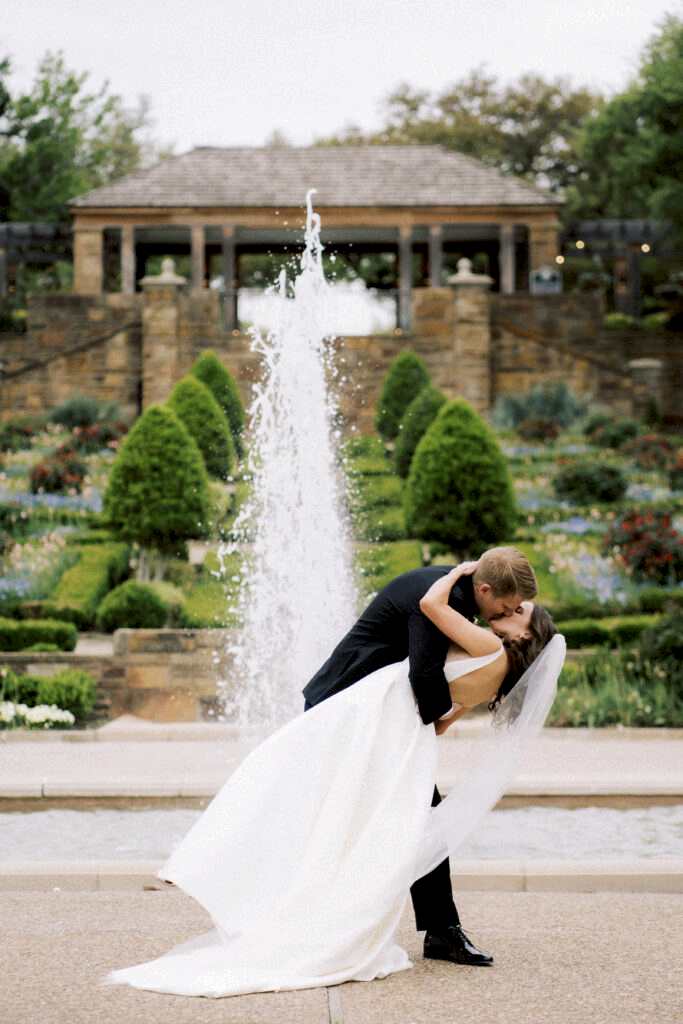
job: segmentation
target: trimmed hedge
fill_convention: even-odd
[[[109,592],[100,605],[97,612],[97,627],[104,632],[112,632],[120,628],[161,628],[165,626],[168,616],[168,607],[153,587],[130,579]]]
[[[411,402],[405,412],[400,424],[394,452],[395,470],[401,478],[407,478],[415,450],[420,440],[437,415],[446,398],[438,389],[430,385],[426,385]]]
[[[402,487],[401,482],[396,476],[389,475],[385,476],[370,476],[357,480],[354,498],[354,507],[361,510],[380,509],[393,506],[401,508],[402,498]]]
[[[88,628],[93,625],[99,604],[107,592],[128,574],[130,552],[129,545],[121,542],[86,545],[82,549],[79,561],[62,576],[50,600],[43,603],[43,612],[73,622],[81,628]]]
[[[405,349],[394,359],[385,377],[378,402],[376,418],[376,427],[381,436],[388,440],[394,439],[398,434],[401,420],[409,405],[423,387],[430,382],[429,374],[423,361],[411,349]]]
[[[168,400],[168,405],[183,423],[196,442],[202,454],[208,474],[219,479],[225,479],[231,474],[235,459],[235,450],[230,425],[225,414],[214,397],[210,389],[196,377],[188,375],[176,383]]]
[[[518,518],[512,482],[506,461],[493,432],[470,404],[461,398],[444,404],[416,448],[404,493],[406,525],[410,535],[443,542],[459,555],[466,552],[479,553],[487,547],[513,540]]]
[[[7,652],[24,650],[36,643],[51,643],[57,645],[60,650],[74,651],[77,641],[77,631],[73,623],[51,619],[41,619],[33,620],[29,619],[19,620],[0,618],[0,650]]]
[[[238,457],[242,458],[244,451],[242,439],[245,423],[245,414],[243,405],[237,385],[233,377],[217,356],[213,350],[207,349],[197,358],[190,372],[207,387],[208,387],[227,418],[230,428],[235,451]]]
[[[599,621],[588,619],[576,619],[556,623],[558,631],[565,636],[568,648],[578,648],[607,645],[612,647],[632,643],[638,639],[644,631],[660,621],[658,616],[644,616],[637,616],[609,618]]]

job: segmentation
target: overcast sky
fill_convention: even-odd
[[[197,145],[260,145],[277,128],[294,144],[304,145],[353,121],[368,129],[379,126],[382,99],[401,81],[430,90],[439,90],[479,65],[506,84],[528,70],[550,78],[567,74],[574,86],[588,85],[610,94],[622,88],[635,69],[642,46],[667,12],[683,14],[682,0],[412,0],[162,0],[6,0],[0,26],[0,53],[13,57],[12,88],[28,88],[44,51],[63,49],[69,69],[91,72],[88,84],[94,88],[108,78],[111,89],[132,105],[141,92],[151,96],[155,138],[183,152]]]

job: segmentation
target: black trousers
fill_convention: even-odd
[[[458,912],[453,899],[449,859],[447,858],[430,872],[420,878],[411,886],[410,891],[415,917],[417,931],[426,931],[438,933],[450,925],[456,925],[460,923]],[[442,799],[437,787],[435,785],[431,805],[437,806]],[[306,700],[304,710],[308,710],[313,706]]]

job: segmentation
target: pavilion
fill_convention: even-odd
[[[554,264],[559,251],[560,197],[463,154],[432,145],[226,148],[202,146],[74,198],[70,203],[74,232],[74,292],[93,296],[107,290],[107,276],[116,281],[116,289],[129,294],[137,291],[150,254],[191,255],[191,288],[208,287],[210,267],[218,258],[229,297],[237,294],[239,259],[242,253],[283,251],[301,244],[306,191],[315,187],[314,206],[322,217],[322,244],[335,251],[396,252],[399,326],[409,330],[415,255],[420,255],[420,283],[437,288],[446,282],[448,255],[485,253],[493,290],[508,294],[528,289],[529,271]]]

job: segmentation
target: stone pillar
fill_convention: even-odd
[[[665,378],[663,361],[655,358],[641,358],[628,361],[627,365],[630,372],[633,385],[633,415],[638,418],[643,418],[649,411],[650,402],[654,401],[660,414],[664,411],[665,393]]]
[[[237,293],[235,232],[234,227],[226,225],[222,231],[222,254],[224,289],[223,323],[226,330],[234,330],[237,324]]]
[[[74,293],[84,295],[98,295],[102,293],[103,285],[103,228],[77,225],[74,228],[74,248],[73,252],[74,264]]]
[[[142,403],[143,409],[154,403],[165,401],[178,377],[179,333],[179,288],[187,282],[185,278],[175,274],[173,258],[167,258],[162,261],[161,275],[144,277],[141,282],[144,294],[142,317],[143,334],[142,347]]]
[[[196,289],[204,287],[205,272],[205,246],[204,229],[203,225],[192,225],[191,230],[191,253],[192,275],[192,288]]]
[[[529,234],[529,268],[530,272],[538,269],[543,266],[556,267],[556,257],[559,252],[559,226],[557,222],[532,223],[528,226]]]
[[[404,333],[410,333],[411,327],[412,287],[412,227],[403,225],[399,228],[399,326]]]
[[[491,405],[491,343],[489,290],[494,280],[489,276],[471,273],[471,260],[462,257],[458,262],[458,271],[448,279],[455,291],[455,327],[453,375],[452,388],[458,395],[466,400],[480,413],[488,412]]]
[[[443,231],[441,225],[431,225],[429,228],[429,260],[430,286],[433,288],[440,288],[442,284],[441,279],[443,263]]]
[[[500,287],[502,294],[513,294],[515,290],[515,259],[514,224],[500,224],[499,229],[499,262],[501,278]]]
[[[135,229],[133,225],[124,224],[121,230],[121,289],[124,294],[133,294],[135,291],[135,273],[136,269],[135,248]]]

